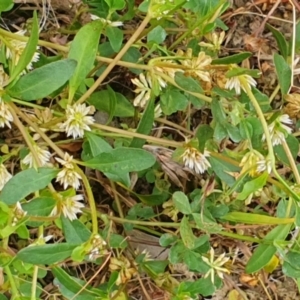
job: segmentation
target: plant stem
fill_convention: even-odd
[[[17,114],[21,116],[23,120],[31,126],[54,151],[62,158],[64,158],[64,152],[57,146],[56,145],[41,129],[25,115],[15,104],[12,103],[10,104],[17,113]]]
[[[10,266],[6,266],[5,265],[4,270],[8,278],[10,284],[12,296],[11,300],[12,299],[14,299],[20,297],[19,292],[16,285],[14,278],[9,267]]]
[[[296,180],[297,184],[300,184],[300,179],[299,172],[295,163],[295,161],[290,150],[289,145],[288,147],[287,143],[285,139],[282,141],[282,145],[289,161],[291,167]]]
[[[111,132],[119,133],[120,134],[124,137],[128,137],[131,138],[135,137],[147,140],[149,142],[151,142],[160,145],[165,145],[176,148],[182,146],[182,144],[181,142],[177,142],[170,140],[163,139],[150,136],[134,132],[132,132],[124,130],[117,128],[111,127],[106,125],[98,124],[93,124],[92,126],[96,128]]]
[[[254,107],[263,127],[264,132],[266,139],[268,151],[268,154],[271,162],[272,168],[272,170],[277,179],[282,183],[291,194],[296,201],[300,201],[300,198],[290,187],[282,178],[278,173],[276,169],[275,162],[275,157],[271,138],[268,126],[263,114],[263,113],[255,97],[252,92],[252,91],[247,82],[241,75],[240,78],[242,84],[245,89],[248,96],[251,101],[251,102]]]
[[[78,103],[83,103],[86,99],[90,97],[92,93],[93,93],[109,74],[111,71],[117,64],[127,51],[130,47],[136,40],[147,25],[151,19],[150,15],[146,15],[145,19],[142,22],[138,28],[121,50],[107,67],[104,71],[98,78],[95,82],[89,89],[77,102]]]
[[[19,119],[16,113],[15,109],[17,108],[13,103],[9,103],[10,109],[10,111],[12,115],[14,120],[14,124],[17,126],[23,137],[26,143],[32,154],[36,165],[40,167],[41,163],[37,153],[36,152],[33,146],[34,145],[32,140],[30,138],[23,125]]]
[[[79,173],[82,178],[83,183],[86,191],[87,197],[88,202],[90,207],[90,211],[92,219],[92,231],[93,235],[99,234],[98,233],[98,229],[99,231],[98,225],[97,210],[93,193],[89,182],[86,176],[82,170],[77,166],[76,165],[75,171]]]
[[[124,219],[108,215],[104,215],[106,216],[104,217],[121,224],[128,223],[130,223],[136,225],[148,226],[165,227],[174,228],[178,228],[180,227],[180,223],[171,222],[151,222],[136,220]],[[253,242],[258,243],[262,243],[262,240],[259,239],[241,235],[229,232],[221,231],[216,234],[226,236],[241,240]],[[197,226],[195,225],[191,225],[192,228],[197,228]],[[99,217],[101,218],[102,214],[98,212]]]

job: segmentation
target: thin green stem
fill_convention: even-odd
[[[99,129],[103,130],[120,134],[124,137],[134,138],[135,137],[147,140],[149,142],[160,145],[164,145],[177,148],[178,147],[182,146],[182,143],[170,140],[158,138],[142,134],[128,131],[117,128],[111,127],[106,125],[98,124],[93,124],[92,126]]]
[[[62,158],[64,157],[64,153],[48,136],[33,122],[15,105],[12,103],[10,104],[17,113],[17,114],[21,116],[23,120],[31,126],[44,140],[48,145],[50,147]]]
[[[91,95],[99,86],[109,74],[111,71],[118,63],[125,54],[127,51],[140,35],[151,19],[152,18],[148,15],[147,15],[138,28],[121,50],[107,67],[104,71],[98,78],[95,82],[89,89],[77,102],[78,103],[83,103],[86,99],[90,97]]]
[[[9,105],[10,107],[10,111],[12,115],[14,120],[14,124],[17,126],[23,137],[25,141],[33,156],[35,162],[37,166],[40,166],[41,164],[38,154],[36,152],[34,147],[33,146],[34,144],[24,127],[20,120],[19,119],[15,111],[16,107],[13,103],[11,103]]]
[[[270,160],[272,165],[272,170],[276,169],[275,166],[275,159],[272,142],[267,122],[266,121],[263,113],[260,106],[252,92],[252,91],[248,83],[245,78],[242,77],[244,76],[240,76],[241,83],[244,88],[245,89],[248,96],[250,98],[251,102],[255,109],[263,128],[267,144],[268,151]]]
[[[12,299],[16,299],[21,296],[20,295],[15,282],[14,278],[10,269],[9,266],[5,266],[4,269],[5,272],[8,278],[10,285],[11,289]]]
[[[79,173],[82,178],[83,183],[86,191],[88,203],[89,203],[90,210],[92,221],[92,234],[94,235],[98,234],[98,229],[99,231],[98,225],[97,210],[93,193],[89,182],[86,176],[82,170],[77,166],[76,165],[75,171]]]
[[[136,220],[124,219],[112,216],[106,215],[104,217],[121,224],[128,223],[130,223],[135,225],[150,226],[162,227],[175,228],[179,228],[181,224],[180,223],[168,222],[152,222]],[[253,242],[258,243],[262,243],[263,241],[259,239],[241,235],[229,232],[221,231],[217,233],[220,235],[225,236],[226,236],[241,240]],[[197,226],[191,224],[192,229],[193,228],[197,228]],[[102,218],[102,214],[98,213],[99,217]]]
[[[271,138],[269,130],[268,125],[265,119],[262,111],[259,104],[256,99],[252,92],[252,91],[246,80],[241,76],[240,77],[241,83],[246,91],[247,94],[251,101],[252,105],[253,105],[260,120],[263,128],[267,144],[269,158],[271,162],[273,172],[276,177],[285,187],[288,190],[295,200],[300,201],[300,198],[290,187],[282,178],[279,174],[276,169],[275,162],[275,157]]]
[[[300,184],[300,179],[299,172],[297,168],[296,164],[289,147],[287,144],[286,140],[285,139],[282,141],[282,145],[285,152],[289,161],[291,167],[296,180],[297,184]]]

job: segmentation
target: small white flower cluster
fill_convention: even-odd
[[[134,84],[138,87],[133,91],[138,94],[135,98],[133,102],[134,106],[144,108],[149,100],[150,99],[153,87],[153,79],[150,74],[149,71],[146,75],[146,77],[142,72],[139,76],[139,79],[137,78],[131,80],[133,84]],[[154,76],[157,81],[159,85],[159,89],[165,88],[167,84],[164,80],[163,80],[158,76]]]
[[[229,258],[224,256],[227,255],[224,253],[219,256],[216,260],[214,260],[215,252],[213,248],[211,246],[210,253],[210,258],[208,259],[207,257],[203,256],[202,255],[202,259],[208,266],[209,264],[210,268],[208,272],[206,273],[204,277],[207,278],[210,274],[212,283],[214,283],[215,275],[215,271],[221,279],[223,279],[223,273],[230,273],[228,269],[223,267],[222,267],[229,259]]]
[[[82,209],[85,205],[79,201],[83,201],[84,199],[83,195],[79,194],[71,197],[66,197],[61,200],[58,205],[55,206],[52,211],[50,215],[53,216],[57,216],[61,211],[65,217],[72,221],[73,220],[77,219],[77,214],[82,212],[81,207]]]
[[[88,125],[92,125],[95,121],[93,117],[87,115],[94,112],[94,107],[92,106],[86,106],[86,104],[76,104],[72,105],[68,105],[66,109],[66,120],[64,123],[60,124],[60,129],[66,132],[68,137],[72,135],[75,140],[77,137],[82,138],[84,135],[84,131],[90,131],[91,129]]]
[[[55,158],[63,167],[63,169],[58,173],[56,181],[57,182],[58,182],[65,187],[64,188],[65,190],[68,186],[72,186],[76,191],[78,189],[80,185],[80,181],[78,180],[82,179],[80,175],[76,172],[75,167],[72,161],[73,160],[73,156],[71,156],[67,153],[66,152],[64,158],[65,159]]]
[[[47,150],[43,149],[38,146],[34,144],[33,147],[39,161],[40,162],[36,162],[36,159],[31,150],[23,160],[23,163],[27,165],[29,165],[30,168],[34,167],[35,168],[44,166],[48,163],[51,156],[51,153]]]
[[[238,75],[240,76],[235,76],[227,79],[227,81],[225,85],[225,88],[231,90],[231,89],[235,89],[236,94],[239,95],[241,94],[241,90],[242,88],[245,92],[246,91],[241,81],[241,79],[243,79],[245,80],[247,85],[251,88],[251,86],[255,87],[257,83],[256,82],[250,75]]]
[[[210,154],[206,149],[203,154],[197,149],[193,147],[187,147],[187,148],[181,156],[186,167],[192,170],[197,174],[201,174],[205,172],[211,166],[207,158]]]
[[[272,123],[268,125],[268,127],[272,142],[273,146],[279,145],[283,143],[285,139],[286,135],[292,133],[292,128],[286,125],[291,125],[294,123],[293,122],[287,114],[283,114],[275,119]],[[266,138],[264,133],[262,138],[263,142]]]

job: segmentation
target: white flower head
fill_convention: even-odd
[[[205,278],[207,278],[210,274],[212,283],[214,283],[215,273],[216,272],[218,276],[222,279],[223,279],[223,273],[230,273],[229,270],[223,267],[222,266],[230,259],[225,257],[225,253],[221,254],[215,261],[214,259],[215,253],[213,248],[211,246],[210,252],[210,256],[209,260],[207,257],[202,256],[202,260],[207,264],[211,267],[210,268],[209,271],[205,274]]]
[[[13,60],[15,65],[17,65],[22,54],[27,44],[27,42],[23,41],[15,40],[17,39],[8,38],[7,40],[9,44],[10,45],[6,47],[6,55],[7,59],[11,59]],[[31,61],[26,68],[27,71],[32,69],[32,63],[38,61],[40,56],[38,52],[35,52],[33,56]],[[19,35],[24,36],[26,32],[25,30],[21,30],[15,33],[15,34]],[[37,46],[37,51],[39,48],[39,46]]]
[[[0,166],[0,191],[2,190],[4,186],[12,177],[12,175],[7,171],[6,167],[2,164]]]
[[[79,187],[80,185],[80,179],[82,179],[82,177],[75,170],[74,164],[72,162],[73,157],[71,156],[67,153],[65,153],[64,159],[56,158],[55,159],[60,163],[63,165],[63,169],[58,173],[56,181],[57,182],[58,182],[65,187],[64,188],[65,190],[68,186],[72,186],[76,191]]]
[[[60,125],[60,129],[64,130],[67,134],[68,137],[72,135],[75,140],[77,137],[82,138],[84,135],[84,130],[89,131],[91,130],[89,126],[95,122],[94,118],[91,116],[86,116],[89,114],[93,112],[94,108],[91,106],[87,107],[85,103],[83,104],[76,104],[72,105],[73,106],[68,105],[66,111],[66,121]]]
[[[83,195],[75,195],[75,196],[63,198],[58,205],[60,206],[59,209],[57,205],[54,207],[51,213],[51,216],[55,216],[60,212],[62,212],[65,217],[72,221],[73,220],[77,219],[77,214],[82,212],[81,208],[82,209],[85,205],[81,202],[79,201],[83,201],[84,198]]]
[[[257,83],[250,75],[240,75],[238,76],[234,76],[230,78],[227,78],[227,81],[225,85],[225,88],[231,90],[231,89],[235,89],[237,95],[239,95],[241,94],[241,90],[242,88],[245,92],[245,89],[241,81],[241,79],[243,79],[245,80],[247,85],[251,88],[251,86],[255,87]]]
[[[269,175],[272,171],[272,164],[271,160],[267,158],[268,159],[263,159],[258,161],[257,164],[257,172],[260,173],[267,171],[267,172]]]
[[[29,152],[25,158],[23,159],[23,163],[29,165],[30,168],[34,167],[40,167],[45,165],[48,163],[51,156],[51,153],[47,150],[45,150],[41,148],[35,144],[33,147],[39,161],[37,163],[35,157],[32,152]]]
[[[186,54],[187,58],[183,60],[181,60],[181,64],[188,68],[186,70],[185,68],[185,73],[192,76],[197,77],[201,80],[206,82],[210,82],[211,80],[209,72],[205,69],[206,67],[210,65],[212,61],[211,57],[206,55],[205,52],[199,52],[198,57],[193,57],[192,54],[192,50],[188,49]]]
[[[210,154],[206,149],[203,154],[197,149],[193,147],[188,146],[187,148],[181,156],[183,160],[185,167],[186,167],[194,171],[198,174],[201,174],[205,172],[211,166],[207,158]]]
[[[283,114],[275,119],[272,123],[268,125],[268,127],[273,146],[280,145],[285,139],[287,135],[292,133],[292,128],[286,125],[291,125],[293,122],[287,114]],[[262,139],[264,142],[265,138],[265,134],[264,133]]]
[[[213,50],[218,51],[221,49],[221,44],[223,43],[225,36],[225,32],[223,31],[219,34],[215,32],[205,35],[206,39],[211,43],[201,42],[199,44],[200,46],[209,48]]]
[[[91,19],[94,20],[101,20],[101,22],[105,25],[107,25],[113,27],[118,27],[123,26],[123,22],[119,21],[113,21],[107,20],[103,18],[98,17],[97,15],[91,14]]]
[[[151,96],[152,82],[150,76],[149,77],[147,73],[147,78],[142,72],[139,76],[139,79],[137,78],[131,80],[133,84],[134,84],[138,87],[133,91],[138,94],[135,98],[133,102],[134,106],[144,107],[145,107]]]
[[[5,127],[5,125],[11,128],[11,124],[9,123],[13,122],[13,117],[10,111],[8,105],[0,98],[0,126],[1,128]]]
[[[105,240],[99,235],[95,235],[92,239],[91,244],[91,249],[89,253],[89,258],[90,260],[94,260],[98,257],[106,253],[105,249],[106,251],[105,247],[107,244]]]

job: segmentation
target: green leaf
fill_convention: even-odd
[[[290,134],[289,134],[286,139],[287,144],[289,148],[293,158],[296,160],[299,150],[299,142],[297,138]],[[290,166],[290,163],[287,157],[284,149],[282,145],[277,145],[274,147],[274,151],[278,157],[280,161],[289,166]]]
[[[104,111],[108,113],[110,113],[112,105],[111,102],[114,101],[110,98],[110,94],[108,90],[103,90],[92,94],[90,98],[88,98],[88,103],[91,105],[95,106],[96,109],[100,111]],[[114,116],[119,117],[133,117],[134,115],[134,108],[132,104],[121,94],[115,92],[116,102],[114,113]]]
[[[277,75],[282,94],[284,95],[288,93],[291,83],[291,75],[292,73],[289,65],[282,56],[276,53],[274,55],[274,62]]]
[[[197,93],[203,93],[203,90],[201,86],[198,81],[197,81],[191,77],[186,76],[181,72],[176,72],[175,75],[175,80],[176,84],[186,91]]]
[[[23,199],[30,194],[38,191],[46,187],[50,183],[52,179],[56,177],[58,170],[51,168],[40,168],[37,170],[32,168],[22,171],[14,176],[7,182],[2,191],[0,195],[0,200],[9,205],[14,204]]]
[[[288,55],[288,44],[284,37],[282,33],[275,28],[269,24],[266,24],[267,29],[269,29],[272,33],[277,43],[279,49],[281,53],[281,54],[285,60],[287,59]]]
[[[203,124],[205,125],[199,125],[197,131],[195,135],[197,137],[198,141],[199,148],[200,152],[203,152],[205,148],[205,145],[207,141],[213,138],[214,131],[209,125]]]
[[[50,214],[56,203],[55,199],[50,197],[37,197],[30,201],[25,203],[22,203],[22,207],[24,211],[26,211],[28,216],[47,216]]]
[[[10,96],[24,100],[30,101],[45,97],[52,93],[66,83],[68,79],[72,76],[76,67],[76,61],[70,59],[66,59],[55,62],[53,62],[34,70],[31,72],[23,76],[18,80],[14,86],[8,88],[7,91]]]
[[[230,70],[225,73],[225,77],[228,78],[229,78],[242,75],[248,75],[255,78],[259,78],[261,74],[262,73],[258,70],[249,69],[245,68],[235,67],[235,68]]]
[[[69,90],[69,99],[73,99],[75,92],[91,70],[92,70],[96,56],[98,48],[99,40],[103,26],[102,21],[98,20],[87,24],[79,30],[71,44],[70,49],[68,56],[69,59],[77,60],[77,66],[70,81]]]
[[[81,296],[85,296],[87,297],[91,296],[95,297],[94,300],[98,296],[100,291],[89,286],[90,285],[86,286],[84,282],[80,280],[80,281],[76,278],[72,277],[63,270],[62,268],[58,267],[53,267],[52,270],[53,275],[58,279],[60,283],[64,285],[68,290]]]
[[[165,269],[168,264],[168,261],[166,260],[147,260],[149,261],[145,261],[142,266],[153,276],[157,276],[160,274],[164,273]]]
[[[83,146],[82,158],[85,162],[93,158],[102,153],[107,152],[111,152],[113,149],[105,140],[95,134],[91,132],[87,132],[86,131],[85,136],[88,140],[88,142],[85,142]],[[119,182],[123,184],[128,187],[130,185],[130,181],[129,174],[127,173],[118,174],[105,172],[105,175],[110,179],[116,182]]]
[[[62,224],[62,228],[64,235],[65,238],[68,243],[72,243],[74,245],[80,245],[87,241],[90,238],[91,234],[90,230],[79,220],[77,219],[70,221],[69,219],[62,216],[61,219]]]
[[[247,264],[246,268],[246,272],[249,273],[253,273],[258,271],[268,264],[276,252],[276,248],[274,245],[274,241],[283,241],[289,233],[290,232],[291,224],[287,224],[285,225],[280,225],[271,230],[265,237],[264,239],[267,243],[268,242],[272,244],[260,244],[256,249]]]
[[[164,28],[159,25],[158,25],[150,31],[147,35],[147,42],[156,42],[154,43],[159,44],[163,43],[167,35],[167,34]]]
[[[295,42],[295,53],[299,54],[300,52],[300,23],[299,20],[296,26]],[[291,43],[292,41],[294,39],[291,39]]]
[[[294,218],[280,218],[268,216],[260,214],[237,212],[231,212],[222,217],[222,219],[233,222],[238,223],[243,223],[257,225],[257,224],[270,225],[287,224],[291,224],[294,222]]]
[[[227,162],[215,157],[210,157],[209,160],[212,168],[217,176],[223,181],[231,187],[232,186],[235,184],[236,180],[233,176],[229,175],[228,172],[237,172],[241,169],[240,168]]]
[[[13,81],[29,64],[31,62],[34,55],[37,50],[38,41],[39,35],[39,29],[36,11],[34,11],[32,22],[32,27],[28,41],[24,50],[23,50],[17,65],[14,67],[10,76],[10,82],[14,82]],[[0,8],[0,13],[1,11],[1,6]]]
[[[252,56],[252,53],[250,52],[244,52],[237,54],[221,58],[215,59],[213,60],[211,64],[213,65],[228,64],[238,64],[242,62],[244,60]]]
[[[240,200],[244,200],[252,193],[253,193],[263,187],[266,183],[268,176],[269,176],[267,172],[264,172],[263,174],[254,179],[249,181],[244,184],[242,192],[237,195],[237,199]]]
[[[110,9],[110,11],[121,10],[125,7],[125,1],[123,0],[103,0],[106,2]]]
[[[114,149],[109,145],[111,144],[107,143],[103,138],[92,132],[88,131],[85,134],[85,139],[86,137],[88,144],[89,142],[91,152],[93,157],[95,157],[100,154],[106,152],[110,152]]]
[[[121,29],[114,27],[109,26],[107,27],[106,28],[106,35],[108,38],[112,48],[115,52],[117,52],[121,49],[123,40],[123,32]]]
[[[18,252],[17,257],[22,261],[26,263],[35,264],[49,265],[61,262],[67,258],[70,257],[72,252],[76,246],[68,243],[58,243],[56,244],[52,244],[38,245],[32,246],[25,248]]]
[[[98,155],[94,158],[83,163],[85,166],[105,172],[116,174],[120,174],[124,173],[144,170],[152,166],[155,162],[155,157],[151,154],[143,149],[123,148],[118,148],[113,150],[109,153],[102,153]]]
[[[175,206],[181,213],[186,214],[191,214],[192,212],[192,210],[189,201],[188,197],[182,192],[177,191],[177,192],[174,193],[172,197]]]
[[[109,103],[109,117],[106,123],[109,124],[112,120],[115,114],[116,107],[117,103],[117,99],[116,94],[113,89],[112,89],[109,85],[107,90],[109,95],[110,100]]]
[[[206,278],[202,278],[195,281],[187,281],[181,282],[179,288],[181,292],[186,292],[187,294],[188,292],[191,297],[198,297],[198,295],[200,295],[204,297],[208,296],[213,295],[216,289],[210,278],[210,277]]]
[[[191,226],[187,217],[185,216],[184,216],[181,221],[180,226],[180,234],[183,242],[185,246],[189,249],[193,249],[195,244],[195,237],[192,230]]]
[[[146,109],[143,114],[138,126],[136,132],[142,134],[147,135],[151,132],[154,120],[154,99],[150,99],[148,102]],[[143,139],[137,138],[133,138],[133,139],[129,147],[136,148],[140,148],[144,145],[146,141]]]
[[[203,211],[205,212],[201,214],[197,213],[193,213],[192,215],[197,226],[197,228],[198,228],[209,233],[217,233],[221,231],[222,230],[222,226],[217,223],[216,222],[211,215],[209,215],[207,211]]]
[[[163,112],[167,115],[173,114],[174,113],[185,109],[188,103],[187,99],[182,93],[177,90],[173,89],[168,89],[165,93],[161,95],[161,107]]]
[[[177,241],[178,237],[175,235],[168,233],[163,234],[160,238],[159,241],[160,246],[164,247],[168,247],[169,246],[176,241]]]
[[[9,11],[13,6],[14,5],[13,0],[1,0],[0,5],[0,14],[5,11]]]
[[[111,235],[110,233],[109,246],[113,248],[124,249],[128,247],[128,243],[125,238],[121,235],[116,234],[112,233]]]

